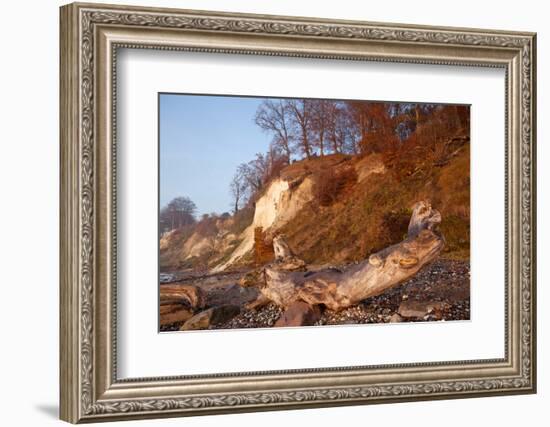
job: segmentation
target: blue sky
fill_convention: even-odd
[[[256,153],[267,151],[271,137],[262,131],[254,122],[255,112],[264,98],[254,98],[173,94],[160,94],[160,207],[164,206],[173,198],[179,196],[187,196],[197,204],[198,215],[214,212],[221,213],[231,210],[231,198],[229,190],[229,183],[238,165],[252,159]]]

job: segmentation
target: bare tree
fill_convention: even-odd
[[[248,162],[240,164],[237,169],[230,184],[230,191],[233,197],[233,203],[234,213],[236,213],[258,194],[270,180],[280,172],[284,167],[288,165],[288,160],[285,154],[281,154],[280,149],[277,145],[271,144],[266,154],[257,153],[254,159]]]
[[[242,169],[238,168],[233,177],[230,183],[230,191],[233,197],[233,213],[236,214],[239,210],[246,202],[249,192],[249,187],[248,183],[242,173]]]
[[[247,163],[243,163],[238,166],[238,172],[246,183],[252,194],[258,191],[262,188],[264,182],[264,178],[267,167],[267,162],[265,157],[262,153],[257,153],[255,158]]]
[[[295,131],[296,131],[299,144],[301,150],[307,159],[310,159],[312,155],[312,149],[309,136],[311,128],[311,113],[310,100],[302,99],[291,99],[284,102],[286,103],[291,113],[291,122]]]
[[[266,174],[264,178],[266,182],[275,176],[278,176],[280,171],[289,164],[286,154],[282,153],[280,147],[275,144],[270,144],[268,152],[266,154],[267,163],[267,167]]]
[[[196,220],[195,216],[197,208],[194,202],[189,197],[177,197],[172,200],[164,207],[160,210],[159,218],[160,226],[162,231],[180,228],[186,225],[194,224]]]
[[[310,123],[311,131],[314,136],[313,143],[318,150],[321,157],[323,157],[325,153],[325,141],[328,133],[330,117],[335,103],[334,101],[322,100],[309,100],[311,118]]]
[[[256,124],[265,131],[273,134],[273,143],[285,154],[287,163],[290,163],[291,156],[294,150],[292,130],[290,120],[290,112],[287,103],[281,100],[271,101],[273,100],[264,100],[256,112],[255,121]]]
[[[364,154],[372,152],[380,152],[391,146],[395,141],[397,134],[396,128],[398,124],[395,119],[395,112],[398,108],[395,104],[387,103],[364,101],[346,101],[346,106],[349,116],[350,122],[350,127],[353,133],[353,137],[356,142],[356,147],[355,152]]]
[[[336,101],[338,102],[331,103],[328,113],[328,127],[327,131],[328,133],[327,137],[334,153],[354,152],[349,146],[353,147],[352,133],[350,128],[352,127],[349,123],[349,118],[346,111],[345,103]]]
[[[360,153],[360,143],[364,131],[361,127],[361,125],[355,110],[349,101],[347,101],[342,103],[340,111],[340,117],[343,135],[343,144],[342,151],[345,152],[356,155]]]
[[[348,118],[353,134],[353,138],[355,142],[354,147],[354,152],[357,154],[363,151],[365,141],[367,137],[369,126],[369,116],[367,103],[363,101],[348,101],[346,102],[348,113]]]

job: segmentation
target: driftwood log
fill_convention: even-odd
[[[273,240],[276,261],[266,266],[263,271],[264,285],[260,287],[261,297],[250,306],[259,306],[266,302],[272,302],[286,308],[299,301],[312,305],[323,305],[331,310],[338,311],[357,304],[367,298],[378,295],[410,278],[439,255],[444,245],[444,238],[435,230],[435,226],[441,222],[441,214],[431,207],[428,202],[420,201],[414,206],[408,229],[407,238],[400,243],[388,247],[372,255],[364,261],[341,270],[329,268],[315,272],[294,271],[302,268],[306,264],[294,255],[281,236]]]
[[[198,287],[193,285],[177,284],[160,284],[160,326],[167,326],[174,323],[186,321],[195,315],[196,312],[204,308],[206,303],[206,295],[203,290]]]
[[[182,304],[194,309],[203,308],[206,302],[206,295],[202,289],[194,285],[172,284],[160,284],[160,305]]]

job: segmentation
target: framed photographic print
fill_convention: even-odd
[[[527,33],[87,4],[73,4],[61,7],[61,418],[74,423],[83,422],[525,393],[536,392],[535,251],[535,34]]]

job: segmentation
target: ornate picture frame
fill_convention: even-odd
[[[536,392],[536,162],[535,129],[536,35],[530,33],[359,22],[76,3],[61,7],[61,30],[60,133],[61,137],[60,302],[60,350],[61,418],[71,423],[314,407],[530,393]],[[117,379],[116,290],[116,71],[117,52],[119,48],[165,50],[332,59],[491,67],[505,69],[506,137],[505,185],[506,189],[505,236],[506,243],[505,300],[505,357],[500,359],[297,370],[129,379]]]

